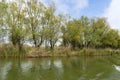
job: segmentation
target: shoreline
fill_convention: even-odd
[[[12,54],[10,55],[9,53],[7,54],[0,55],[0,58],[41,58],[56,57],[73,57],[88,56],[107,56],[120,55],[120,50],[108,49],[89,49],[75,50],[71,51],[71,50],[62,51],[62,50],[46,51],[36,50],[36,49],[33,51],[29,51],[28,53],[24,54]]]

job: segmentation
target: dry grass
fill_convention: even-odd
[[[117,54],[120,54],[120,50],[116,50],[108,48],[106,49],[93,49],[89,48],[85,48],[81,50],[80,49],[79,54],[87,56],[109,56]]]
[[[25,46],[21,52],[20,53],[19,49],[10,44],[5,44],[1,46],[0,47],[0,56],[3,57],[7,57],[5,58],[10,57],[25,57],[25,53],[27,52],[29,48]]]
[[[75,56],[107,56],[116,54],[118,55],[120,54],[120,50],[110,49],[111,48],[103,49],[99,49],[87,48],[76,50],[74,50],[70,47],[57,47],[53,50],[42,48],[37,48],[26,46],[22,47],[25,49],[21,52],[19,52],[19,50],[11,45],[12,44],[6,44],[2,46],[0,46],[0,56],[3,57],[34,57],[32,58],[41,57],[64,57],[68,56],[66,57]]]
[[[33,48],[30,50],[29,51],[26,55],[28,57],[47,57],[52,56],[50,53],[50,51],[48,51],[43,48]]]

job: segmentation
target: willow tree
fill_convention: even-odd
[[[55,8],[54,4],[53,4],[49,6],[45,12],[45,17],[44,15],[45,22],[44,20],[45,24],[44,31],[44,35],[45,39],[44,37],[45,41],[45,45],[48,46],[50,45],[50,48],[53,49],[54,49],[55,45],[59,39],[60,38],[60,34],[61,22],[60,16],[57,16],[53,13],[55,13]]]
[[[42,44],[44,40],[43,39],[43,31],[42,33],[43,29],[44,25],[43,27],[43,21],[42,21],[44,14],[44,12],[46,8],[42,3],[37,0],[29,0],[31,1],[27,1],[26,4],[27,15],[26,16],[27,23],[29,27],[29,29],[31,36],[30,34],[30,39],[33,43],[35,47],[40,47]]]
[[[105,18],[93,18],[92,20],[91,18],[90,26],[91,30],[90,28],[89,35],[90,33],[89,38],[89,45],[88,43],[89,47],[102,47],[102,38],[106,33],[109,29],[109,27],[108,23],[107,23]]]
[[[109,29],[109,31],[105,34],[104,35],[102,41],[102,45],[105,49],[107,47],[110,48],[119,48],[119,44],[120,36],[118,32],[119,31],[117,31],[113,29]]]
[[[8,7],[7,3],[4,2],[6,1],[0,1],[0,40],[4,41],[2,40],[4,40],[3,37],[5,37],[6,33],[7,28],[6,30],[6,27],[5,20],[6,16],[5,18],[6,13],[7,5]]]
[[[76,47],[80,47],[78,48],[82,47],[83,43],[83,37],[84,39],[83,35],[83,31],[82,26],[80,19],[78,19],[74,20],[68,21],[67,25],[64,27],[62,27],[63,37],[62,35],[64,45],[71,45],[75,50]]]
[[[27,34],[26,25],[25,26],[24,21],[25,17],[24,19],[26,11],[23,7],[23,3],[22,5],[23,2],[19,1],[19,3],[17,2],[10,2],[8,5],[7,11],[6,15],[7,13],[6,19],[6,23],[8,28],[9,34],[8,33],[9,37],[10,41],[11,41],[14,46],[15,47],[19,47],[17,48],[21,51],[25,40],[26,32]]]
[[[95,18],[91,19],[83,16],[81,18],[77,20],[77,19],[72,20],[68,21],[67,25],[66,27],[62,27],[63,37],[62,35],[63,39],[63,42],[66,46],[66,44],[70,44],[73,48],[77,47],[79,48],[88,47],[97,48],[101,48],[108,44],[109,42],[109,45],[116,47],[118,44],[119,38],[116,37],[119,37],[119,33],[118,35],[117,31],[111,30],[105,18]],[[115,37],[111,37],[112,34]],[[113,42],[110,41],[113,40]]]
[[[81,35],[82,39],[82,44],[83,46],[81,47],[88,47],[88,46],[90,42],[91,32],[91,30],[90,23],[91,25],[90,20],[88,17],[82,16],[80,19],[81,26],[82,28],[82,32],[81,30],[82,36]]]

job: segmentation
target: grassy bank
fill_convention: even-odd
[[[49,50],[48,48],[48,50],[40,48],[34,48],[29,51],[26,55],[28,57],[65,57],[80,56],[109,56],[116,55],[120,55],[120,50],[116,49],[108,49],[110,48],[104,49],[100,49],[86,48],[76,50],[70,49],[72,48],[63,47],[59,47],[57,48],[53,49],[55,50]]]
[[[25,48],[21,51],[20,52],[18,48],[13,46],[14,45],[6,44],[1,46],[0,47],[0,57],[6,58],[9,57],[19,58],[20,57],[25,57],[27,52],[30,50],[30,47],[25,47],[27,46],[22,47]]]
[[[34,58],[45,57],[65,57],[80,56],[105,56],[118,55],[120,54],[120,50],[118,49],[109,49],[111,48],[104,49],[100,49],[86,48],[75,50],[72,49],[68,47],[58,47],[53,50],[42,48],[36,48],[32,47],[24,46],[24,50],[20,51],[18,50],[20,49],[14,48],[15,47],[8,45],[10,46],[4,46],[0,47],[0,57],[6,57],[4,58],[11,57],[17,58],[24,57]]]

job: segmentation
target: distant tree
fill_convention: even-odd
[[[25,16],[27,16],[26,19],[27,22],[25,23],[27,23],[29,27],[30,36],[30,40],[31,42],[32,40],[35,47],[40,47],[42,44],[44,40],[43,39],[43,32],[44,24],[44,20],[43,16],[44,18],[44,13],[46,9],[46,8],[42,3],[37,0],[29,0],[31,1],[27,1],[26,4],[27,15]]]
[[[63,33],[63,40],[65,45],[68,44],[66,45],[70,45],[74,48],[80,46],[78,47],[82,46],[82,28],[80,20],[71,20],[73,21],[69,21],[66,26],[67,27],[63,27],[62,29]]]
[[[45,18],[44,16],[45,21],[45,25],[46,25],[44,28],[44,37],[46,46],[49,45],[50,45],[50,48],[53,49],[54,49],[56,42],[59,40],[60,36],[60,35],[61,21],[60,16],[57,16],[53,13],[55,12],[55,8],[54,4],[51,4],[48,8],[45,13]]]
[[[46,6],[41,2],[38,0],[20,0],[7,2],[6,0],[1,0],[0,3],[0,40],[3,40],[4,38],[9,36],[9,42],[13,44],[14,47],[19,49],[21,51],[25,42],[30,43],[34,43],[32,44],[36,47],[40,47],[41,45],[45,45],[45,47],[49,47],[50,49],[54,49],[56,44],[60,40],[62,41],[61,46],[66,46],[64,47],[70,46],[74,49],[88,48],[120,48],[120,36],[119,31],[112,29],[111,29],[109,24],[107,23],[106,18],[90,18],[83,16],[78,19],[71,19],[70,16],[63,15],[59,15],[54,12],[56,12],[56,8],[54,3],[50,3],[52,4]]]
[[[6,35],[7,30],[6,29],[5,19],[6,17],[5,18],[6,12],[6,10],[8,6],[5,2],[4,0],[0,1],[0,40],[3,40],[1,41],[0,42],[3,42],[4,38]]]
[[[118,31],[111,29],[103,36],[102,44],[103,46],[113,48],[118,48],[119,44],[120,36],[118,32]]]
[[[24,23],[24,19],[26,11],[23,7],[23,2],[19,1],[19,3],[17,2],[10,2],[8,5],[7,11],[6,15],[7,13],[6,18],[6,24],[8,28],[9,34],[8,33],[9,37],[10,41],[11,41],[14,46],[14,47],[18,47],[18,48],[21,52],[24,43],[27,31],[26,29],[26,25]]]
[[[90,19],[88,17],[82,16],[80,19],[82,30],[81,34],[82,32],[82,37],[81,35],[82,39],[82,44],[83,46],[81,47],[88,47],[89,43],[90,43],[91,33],[91,29],[92,29],[90,25]]]
[[[102,45],[102,37],[106,34],[109,29],[109,27],[108,23],[107,23],[105,18],[94,18],[93,20],[92,18],[91,24],[91,28],[92,26],[90,33],[91,34],[90,37],[90,44],[88,44],[92,47],[101,47]]]

